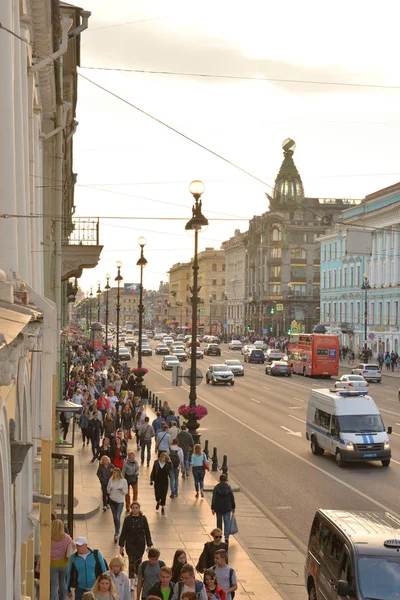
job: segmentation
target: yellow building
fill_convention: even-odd
[[[167,321],[167,325],[175,328],[178,327],[183,328],[187,326],[187,323],[191,321],[191,306],[190,299],[191,295],[190,288],[192,276],[192,266],[190,262],[188,263],[177,263],[170,268],[169,275],[168,315]]]

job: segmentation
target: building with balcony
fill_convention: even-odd
[[[237,277],[234,255],[238,255],[239,262],[245,255],[244,270],[245,275],[244,290],[244,329],[259,335],[284,335],[289,331],[291,321],[296,320],[299,331],[310,331],[319,320],[320,259],[317,239],[340,214],[344,208],[359,201],[325,198],[310,198],[305,196],[302,180],[293,160],[295,145],[292,139],[283,142],[284,158],[276,178],[272,197],[267,195],[270,210],[250,220],[248,231],[238,237],[236,245],[234,239],[224,243],[229,255],[227,281],[232,283]]]
[[[367,195],[360,205],[342,211],[341,221],[319,238],[321,250],[321,320],[330,332],[339,334],[341,343],[355,351],[365,345],[365,299],[367,303],[367,344],[374,354],[393,350],[399,353],[400,339],[399,307],[400,291],[400,232],[398,226],[400,219],[400,182],[392,186]]]

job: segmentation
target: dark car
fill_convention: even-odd
[[[264,372],[268,375],[281,376],[286,376],[291,377],[292,373],[292,367],[288,362],[284,361],[274,361],[267,364]]]
[[[265,356],[263,350],[257,349],[252,349],[250,352],[245,354],[244,357],[245,362],[263,363],[262,364],[265,362]]]
[[[221,354],[221,350],[219,345],[217,344],[208,344],[204,350],[204,354],[208,356],[220,356]]]
[[[169,349],[167,345],[165,344],[161,344],[161,343],[157,345],[155,349],[155,354],[164,355],[168,355],[169,353]]]

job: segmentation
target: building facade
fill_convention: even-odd
[[[246,277],[246,273],[245,269],[246,261],[246,251],[245,240],[247,237],[247,233],[242,233],[237,229],[234,236],[221,245],[225,253],[226,270],[225,275],[226,313],[227,333],[229,336],[236,335],[241,335],[245,330],[245,325]]]
[[[340,336],[341,344],[355,351],[367,344],[375,356],[379,352],[394,351],[399,352],[400,340],[399,330],[400,256],[400,233],[398,225],[400,221],[400,183],[368,195],[360,205],[343,211],[340,223],[320,237],[321,253],[321,320],[332,333],[336,333]],[[368,332],[365,341],[365,328]]]

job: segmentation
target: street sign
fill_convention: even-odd
[[[202,381],[203,377],[203,375],[200,369],[196,368],[196,387],[200,385]],[[184,376],[184,380],[187,385],[190,386],[191,380],[191,370],[190,368],[185,371]]]
[[[263,334],[267,334],[268,333],[268,329],[263,329],[262,332]]]
[[[224,328],[228,328],[228,323],[224,323]]]
[[[199,312],[205,312],[205,309],[199,309]]]
[[[292,326],[291,329],[291,333],[297,333],[298,331],[298,330],[297,326]]]
[[[369,332],[368,337],[370,340],[374,340],[375,339],[375,335],[374,333],[370,333]]]
[[[298,321],[294,320],[291,322],[291,326],[294,327],[296,327],[298,323],[296,322]]]
[[[282,304],[276,304],[276,310],[279,311],[283,311],[284,309],[284,305]]]

